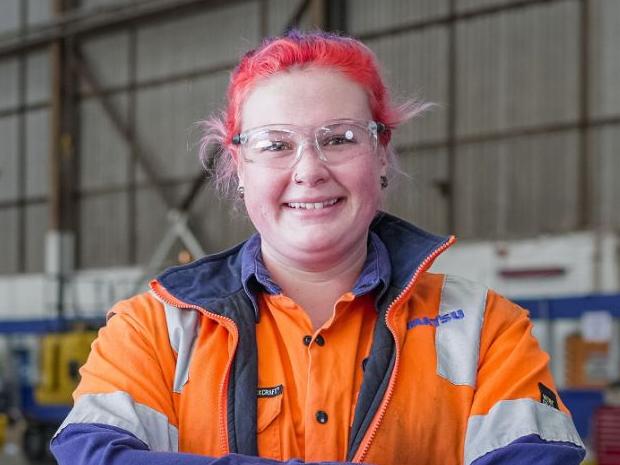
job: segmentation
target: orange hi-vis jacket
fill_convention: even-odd
[[[386,246],[391,261],[391,283],[378,301],[371,347],[354,407],[346,454],[329,459],[334,462],[362,462],[380,465],[419,464],[578,464],[585,453],[568,411],[557,395],[546,355],[538,346],[526,311],[486,288],[461,278],[426,272],[434,260],[454,239],[434,236],[390,215],[382,214],[370,228]],[[218,456],[226,459],[222,464],[272,464],[266,459],[257,459],[257,389],[258,369],[256,339],[257,304],[240,283],[242,244],[233,249],[168,271],[151,283],[151,292],[121,302],[113,308],[82,372],[82,380],[74,395],[75,405],[52,442],[52,449],[60,464],[219,464]],[[338,372],[325,383],[339,383]],[[288,395],[277,390],[272,395]]]

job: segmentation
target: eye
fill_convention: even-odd
[[[254,149],[261,152],[278,152],[287,151],[292,149],[291,143],[283,140],[262,140],[255,143]]]
[[[354,132],[349,129],[348,130],[337,132],[339,133],[327,134],[322,140],[322,146],[334,146],[348,144],[356,143],[357,141]]]

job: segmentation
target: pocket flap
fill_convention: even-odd
[[[283,395],[279,395],[274,397],[262,397],[258,398],[257,409],[258,409],[257,416],[257,432],[260,433],[268,427],[281,412]]]

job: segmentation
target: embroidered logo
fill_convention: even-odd
[[[542,383],[538,383],[539,388],[541,396],[540,401],[542,403],[549,406],[559,410],[559,408],[556,394],[550,389],[543,384]]]
[[[277,385],[279,386],[271,387],[267,387],[257,388],[257,397],[259,398],[274,397],[281,395],[283,392],[283,385]]]
[[[441,314],[434,318],[425,317],[412,320],[407,323],[407,329],[409,330],[414,328],[417,326],[430,326],[437,327],[441,325],[446,324],[452,321],[457,320],[463,319],[465,315],[462,309],[458,309],[449,313]]]

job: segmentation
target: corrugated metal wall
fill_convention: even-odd
[[[502,238],[570,231],[585,227],[620,228],[620,188],[616,180],[620,172],[620,88],[616,85],[620,69],[620,2],[613,0],[558,0],[522,2],[495,0],[348,0],[345,6],[347,31],[361,38],[379,55],[396,98],[419,97],[439,104],[427,115],[404,126],[395,136],[405,176],[399,179],[388,209],[435,232],[453,232],[464,238]],[[280,33],[303,2],[299,0],[253,0],[212,8],[206,0],[204,9],[129,26],[87,38],[80,46],[101,85],[102,91],[147,154],[166,191],[177,203],[186,195],[201,168],[192,145],[197,138],[192,124],[222,106],[229,71],[241,53],[258,44],[262,36]],[[118,131],[102,107],[101,98],[81,82],[78,107],[77,260],[80,268],[147,263],[167,228],[166,209],[158,188],[145,174],[137,154]],[[0,273],[42,271],[44,266],[44,236],[49,224],[51,56],[46,47],[0,57],[0,257]],[[209,253],[242,240],[252,230],[247,220],[206,187],[192,205],[190,225]],[[0,6],[0,41],[51,21],[51,0],[4,0]],[[82,0],[82,8],[110,11],[139,0]],[[590,20],[585,30],[581,20],[587,3]],[[307,13],[300,24],[312,24]]]

